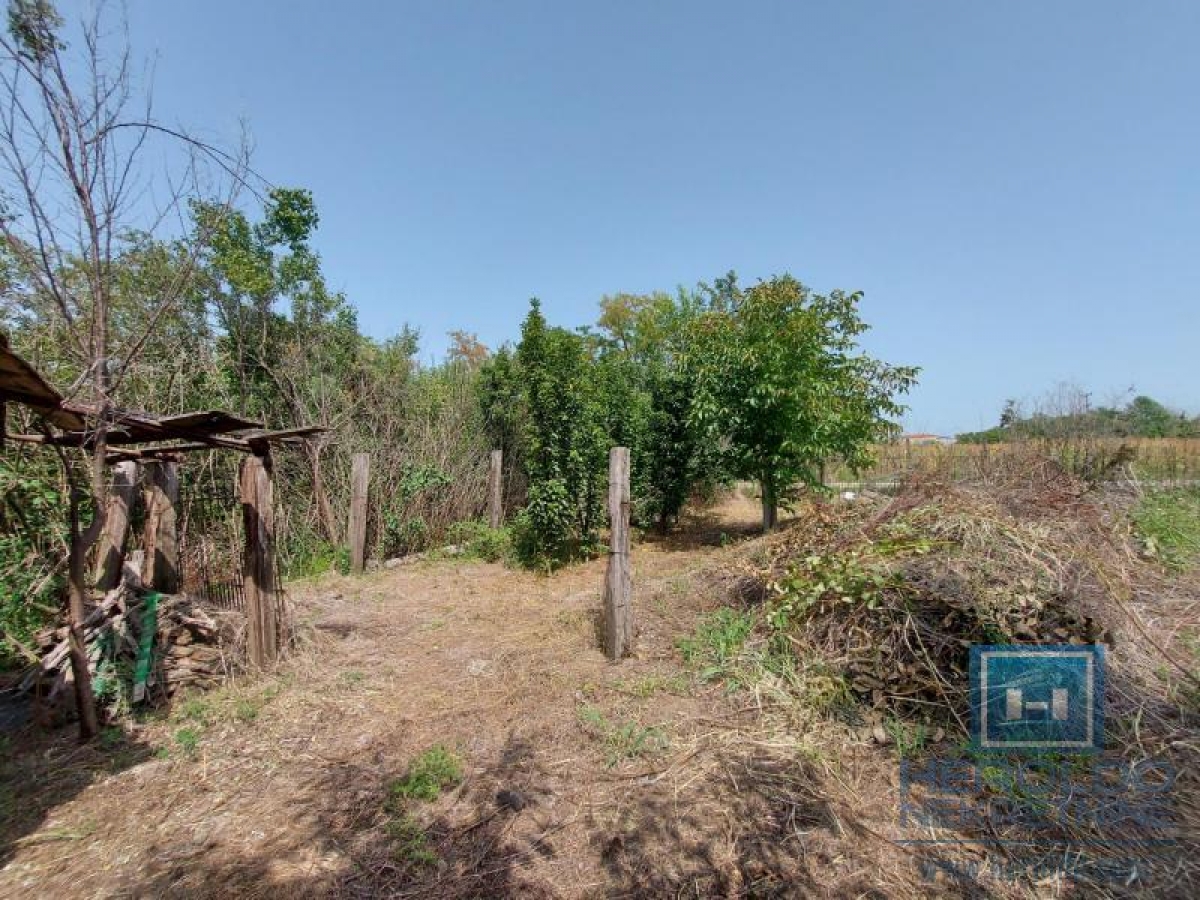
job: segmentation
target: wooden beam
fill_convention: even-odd
[[[167,430],[184,430],[209,434],[220,434],[237,431],[262,428],[262,423],[240,417],[222,410],[206,410],[156,418],[156,425]]]
[[[369,454],[357,453],[352,456],[351,500],[348,529],[352,572],[361,573],[365,566],[367,517],[368,511],[370,458]]]
[[[489,524],[491,528],[496,529],[500,527],[503,519],[502,500],[502,465],[503,455],[501,449],[495,449],[490,452],[488,485],[489,507]]]
[[[96,568],[96,588],[101,591],[107,591],[117,586],[121,577],[125,542],[134,501],[137,482],[138,464],[133,461],[124,461],[114,467],[112,484],[106,506],[104,528],[99,541]]]
[[[243,570],[247,623],[247,648],[251,664],[260,669],[270,668],[278,660],[279,649],[272,470],[270,455],[248,455],[242,462],[239,474],[239,483],[245,538]]]
[[[178,463],[172,460],[156,460],[142,463],[146,515],[143,544],[145,552],[142,577],[146,586],[164,593],[176,593],[179,588],[179,569],[176,524],[176,509],[179,498]]]
[[[256,449],[267,446],[272,443],[283,443],[307,437],[326,432],[328,429],[318,426],[303,426],[293,428],[243,435],[239,437],[248,443],[251,447]]]
[[[112,464],[130,460],[140,460],[171,459],[186,452],[203,451],[217,449],[208,444],[198,443],[190,444],[176,444],[154,447],[134,448],[124,447],[111,450],[106,456],[106,462]]]
[[[610,550],[604,588],[605,653],[610,660],[616,661],[631,652],[634,639],[634,631],[631,596],[632,592],[629,530],[630,520],[630,473],[628,448],[616,447],[610,449],[609,480]]]

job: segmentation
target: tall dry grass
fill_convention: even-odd
[[[872,483],[896,481],[910,474],[932,475],[946,481],[968,481],[988,478],[1018,461],[1037,456],[1053,460],[1071,474],[1090,479],[1107,480],[1131,479],[1168,485],[1200,480],[1200,438],[1123,438],[1071,436],[991,444],[919,444],[901,441],[876,445],[873,449],[875,464],[857,473],[838,461],[826,466],[826,483]]]

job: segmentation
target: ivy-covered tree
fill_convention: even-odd
[[[696,394],[691,405],[693,420],[722,445],[727,466],[735,477],[758,479],[761,486],[764,531],[774,527],[785,492],[796,483],[819,485],[822,461],[837,455],[853,466],[865,466],[869,460],[869,445],[895,430],[891,420],[904,410],[895,398],[915,383],[917,368],[892,366],[860,353],[856,339],[868,328],[858,313],[859,294],[834,291],[827,295],[815,294],[790,275],[774,277],[743,291],[732,272],[709,290],[709,308],[689,324],[688,359],[696,380]]]
[[[549,567],[579,552],[586,552],[594,542],[601,519],[608,445],[591,354],[583,336],[547,325],[537,300],[533,300],[522,330],[516,356],[524,389],[523,455],[528,481],[527,503],[518,522],[518,549],[528,563]]]

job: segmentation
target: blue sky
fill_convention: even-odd
[[[129,0],[134,49],[155,54],[157,115],[220,139],[246,118],[256,141],[255,167],[276,183],[311,188],[322,216],[317,242],[330,283],[346,292],[368,334],[384,338],[408,322],[421,328],[426,358],[443,352],[447,330],[464,327],[492,347],[515,337],[530,296],[541,297],[550,320],[570,326],[591,322],[602,294],[670,289],[736,270],[745,282],[788,270],[816,289],[862,289],[870,352],[925,369],[907,421],[911,429],[950,432],[993,424],[1005,397],[1035,397],[1061,380],[1077,381],[1101,400],[1131,387],[1199,413],[1200,263],[1200,4],[1193,2],[727,2],[259,2]]]

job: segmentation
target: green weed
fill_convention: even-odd
[[[1191,487],[1148,493],[1132,513],[1133,523],[1141,537],[1146,554],[1158,559],[1169,569],[1176,572],[1184,571],[1200,561],[1200,488]]]
[[[857,551],[835,554],[810,556],[790,568],[789,573],[774,586],[781,596],[768,614],[768,622],[776,632],[786,632],[794,621],[804,618],[812,608],[827,603],[865,604],[870,610],[876,608],[882,600],[886,589],[894,583],[895,579],[882,564],[866,560]]]
[[[179,747],[183,754],[189,758],[194,756],[198,748],[200,737],[200,732],[192,728],[180,728],[174,735],[175,742]]]
[[[411,867],[420,868],[436,865],[439,858],[436,852],[430,848],[428,835],[418,821],[408,811],[399,811],[393,815],[385,825],[385,832],[393,843],[393,855],[397,862]]]
[[[831,715],[852,709],[855,704],[855,698],[847,679],[842,673],[832,670],[822,661],[813,659],[804,666],[802,695],[807,706],[822,715]]]
[[[314,577],[335,571],[341,574],[348,574],[350,570],[350,552],[348,547],[332,545],[314,538],[309,542],[298,540],[289,543],[296,545],[283,548],[281,555],[281,565],[284,574],[289,580]]]
[[[462,764],[458,756],[443,745],[439,744],[427,750],[412,761],[405,775],[391,784],[389,790],[390,795],[397,799],[414,799],[426,801],[435,801],[443,789],[457,784],[462,778]]]
[[[694,635],[679,639],[676,644],[688,664],[699,668],[699,678],[703,681],[709,681],[719,678],[736,682],[737,663],[746,640],[754,628],[753,612],[723,607],[706,616],[698,625]]]
[[[883,727],[894,743],[898,755],[902,758],[911,758],[922,753],[926,746],[932,734],[932,730],[922,723],[907,723],[895,717],[890,717],[884,722]]]
[[[613,723],[596,707],[589,705],[580,708],[578,715],[581,723],[589,734],[602,743],[606,764],[610,768],[625,760],[661,753],[669,747],[669,741],[662,728],[655,726],[642,726],[633,720]]]
[[[237,720],[244,723],[254,721],[258,717],[260,709],[260,704],[250,699],[244,698],[237,700],[234,706],[234,715]]]
[[[513,554],[511,531],[505,527],[493,529],[483,520],[470,520],[455,523],[448,529],[448,538],[452,543],[460,546],[466,556],[493,562],[508,560]]]
[[[178,708],[177,716],[179,720],[195,722],[201,725],[207,725],[211,723],[213,716],[212,702],[209,698],[196,696],[185,699]]]

